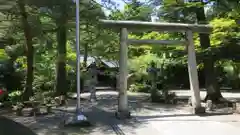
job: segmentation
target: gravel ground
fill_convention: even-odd
[[[60,128],[59,126],[64,117],[68,115],[72,115],[74,111],[75,107],[75,100],[71,100],[68,107],[60,108],[56,110],[54,114],[44,116],[34,117],[17,117],[8,113],[5,114],[5,116],[18,122],[28,127],[34,131],[39,135],[107,135],[144,135],[148,134],[163,135],[174,135],[178,134],[190,135],[200,133],[202,132],[207,135],[213,132],[219,135],[226,135],[227,133],[233,135],[240,135],[240,130],[238,129],[240,125],[240,115],[223,115],[201,116],[192,115],[189,110],[189,107],[183,104],[177,105],[171,105],[155,104],[147,102],[148,96],[147,94],[143,94],[129,93],[129,106],[131,109],[133,119],[123,121],[115,119],[114,114],[117,107],[117,93],[113,91],[108,91],[106,92],[97,92],[98,101],[94,103],[90,103],[88,100],[84,100],[81,102],[84,112],[93,126],[86,128],[81,128],[77,127],[73,128]],[[88,98],[90,94],[82,94],[82,98]],[[188,96],[187,92],[182,92],[182,96]],[[234,98],[233,94],[229,96]],[[234,95],[238,98],[239,95]],[[62,110],[68,110],[65,112]],[[200,132],[195,132],[198,130]]]

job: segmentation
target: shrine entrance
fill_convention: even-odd
[[[193,109],[194,114],[202,113],[204,108],[201,107],[201,103],[199,85],[196,58],[194,43],[193,37],[193,33],[210,33],[212,29],[211,26],[205,25],[186,24],[176,23],[168,23],[152,22],[130,21],[126,21],[104,20],[99,21],[103,27],[110,28],[116,30],[120,32],[120,45],[119,76],[119,89],[118,110],[116,115],[121,118],[126,118],[130,116],[130,111],[128,107],[127,84],[128,69],[127,65],[128,55],[128,45],[131,44],[138,44],[136,45],[147,44],[171,45],[180,44],[185,45],[188,55],[188,70],[190,85],[191,96]],[[183,32],[186,36],[186,40],[177,41],[175,40],[146,40],[128,39],[128,32],[132,32],[134,31],[139,31],[143,32],[147,31],[172,32]]]

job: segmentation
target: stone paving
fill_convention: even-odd
[[[67,108],[61,108],[60,110],[68,109],[68,113],[64,113],[61,111],[56,111],[55,114],[50,115],[42,117],[33,118],[26,118],[16,117],[8,115],[7,117],[14,119],[14,120],[23,124],[35,131],[39,135],[107,135],[145,135],[149,134],[158,135],[198,135],[202,134],[206,135],[210,135],[214,134],[223,135],[229,134],[230,135],[239,135],[240,133],[239,127],[240,127],[240,115],[224,115],[202,116],[197,116],[193,115],[189,112],[189,108],[183,104],[177,105],[162,105],[146,102],[147,96],[146,94],[137,94],[129,93],[129,107],[131,108],[132,112],[133,119],[121,121],[114,118],[114,113],[117,107],[117,92],[107,92],[97,92],[98,101],[94,103],[91,103],[85,100],[81,103],[85,113],[89,119],[93,126],[86,128],[59,128],[59,124],[62,118],[66,115],[70,115],[74,112],[75,106],[74,105],[76,101],[72,100]],[[90,94],[82,94],[82,98],[88,98]]]

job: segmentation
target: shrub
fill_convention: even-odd
[[[188,73],[187,64],[181,60],[174,58],[161,58],[154,54],[146,54],[148,55],[143,55],[139,57],[131,59],[129,62],[129,68],[130,72],[134,74],[132,78],[131,79],[131,84],[136,84],[137,87],[139,83],[140,84],[149,84],[148,79],[148,74],[146,71],[151,61],[154,61],[156,64],[158,69],[159,68],[163,68],[164,76],[164,81],[165,85],[167,82],[168,87],[182,87],[189,88],[189,84]],[[131,86],[134,87],[136,86]]]
[[[131,84],[129,88],[129,91],[136,92],[140,92],[149,93],[150,91],[150,86],[145,84],[144,86],[144,84],[136,83],[135,84]]]
[[[22,101],[21,100],[21,98],[23,91],[17,90],[10,92],[8,96],[8,97],[10,101],[10,102],[15,103]]]

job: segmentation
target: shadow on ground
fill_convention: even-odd
[[[12,120],[2,116],[0,116],[0,135],[16,135],[20,133],[23,135],[36,135],[36,133],[35,133],[30,129],[27,127],[23,126],[23,125],[16,122]]]
[[[74,115],[75,110],[76,100],[70,100],[69,105],[62,108],[55,109],[53,114],[44,116],[34,117],[18,117],[9,114],[4,116],[6,116],[28,127],[33,130],[37,133],[41,135],[81,135],[85,134],[92,135],[106,135],[104,134],[113,135],[121,135],[132,134],[136,135],[135,129],[142,127],[143,128],[147,126],[147,123],[153,119],[160,118],[162,122],[163,121],[168,119],[161,119],[162,118],[166,118],[175,117],[173,118],[182,117],[188,117],[195,116],[190,113],[189,107],[184,104],[174,105],[154,104],[147,101],[150,98],[145,94],[141,94],[129,95],[129,106],[132,113],[133,118],[128,120],[119,120],[114,117],[114,114],[117,109],[117,92],[106,92],[101,94],[97,94],[98,101],[93,103],[86,100],[82,100],[81,104],[84,112],[93,126],[81,128],[79,127],[69,128],[65,128],[61,127],[61,123],[66,116]],[[203,115],[202,117],[214,115],[227,115],[223,113],[217,113],[215,114],[211,114]],[[85,95],[81,98],[88,99],[89,95]],[[156,113],[156,115],[148,115],[153,113]],[[191,119],[186,119],[187,121],[191,121]],[[173,119],[167,121],[175,121]],[[141,118],[141,121],[137,120]],[[176,121],[180,119],[175,119]]]
[[[36,133],[44,135],[71,135],[93,134],[95,133],[100,135],[105,134],[126,135],[122,129],[123,126],[132,129],[139,127],[145,123],[136,121],[134,118],[127,120],[120,120],[116,119],[114,114],[116,110],[117,106],[117,95],[111,95],[105,94],[107,95],[102,95],[98,96],[98,102],[92,103],[87,100],[83,100],[81,103],[85,113],[92,125],[91,127],[83,128],[76,127],[72,128],[63,128],[60,123],[62,122],[65,116],[69,116],[74,114],[76,100],[69,101],[69,105],[63,108],[55,109],[54,114],[44,116],[32,117],[17,117],[14,115],[7,113],[4,115],[14,120],[19,123],[21,123],[26,126],[35,131]],[[129,98],[130,104],[130,108],[134,111],[143,106],[137,101],[144,97],[137,97],[133,96]],[[128,133],[134,134],[134,130],[128,130]]]

